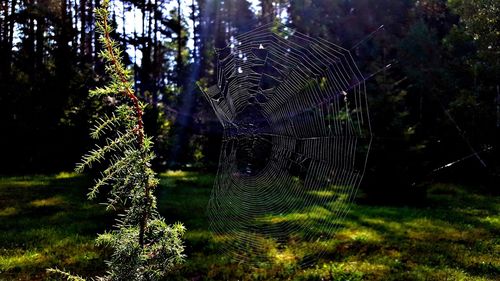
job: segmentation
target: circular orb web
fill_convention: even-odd
[[[371,136],[364,80],[348,50],[323,40],[312,38],[283,26],[273,23],[234,37],[228,46],[216,50],[218,62],[217,73],[217,84],[203,91],[224,128],[224,132],[218,171],[208,208],[210,227],[221,250],[241,261],[253,263],[284,259],[306,266],[314,261],[321,253],[329,251],[327,242],[342,225],[342,219],[346,214],[364,173]]]

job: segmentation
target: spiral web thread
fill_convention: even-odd
[[[314,39],[279,24],[272,23],[232,38],[228,46],[216,50],[218,64],[216,85],[203,90],[205,97],[212,106],[224,129],[218,172],[208,208],[211,229],[224,252],[228,252],[241,261],[256,261],[285,256],[303,264],[313,262],[313,256],[325,250],[322,243],[330,239],[341,224],[363,176],[371,137],[364,79],[348,50],[321,39]]]

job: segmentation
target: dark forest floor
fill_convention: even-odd
[[[270,250],[267,260],[257,268],[241,263],[232,262],[230,258],[219,254],[216,243],[210,234],[205,211],[213,183],[213,175],[190,172],[170,172],[161,175],[161,185],[158,189],[160,211],[170,222],[181,221],[187,226],[186,243],[187,261],[172,273],[167,280],[500,280],[500,198],[479,192],[477,188],[437,182],[428,188],[428,202],[424,208],[353,205],[338,232],[329,240],[321,245],[325,254],[313,267],[301,268],[293,251]],[[114,221],[114,215],[104,211],[103,206],[86,200],[85,195],[92,181],[87,179],[67,172],[51,176],[0,177],[0,280],[46,280],[45,268],[58,266],[83,276],[92,276],[102,273],[105,269],[103,261],[108,253],[105,249],[96,248],[93,243],[95,237]],[[298,217],[291,214],[284,218],[292,220]]]

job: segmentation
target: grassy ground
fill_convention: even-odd
[[[486,195],[469,187],[446,184],[435,184],[429,188],[429,202],[427,207],[418,208],[400,207],[381,207],[358,205],[353,206],[342,227],[332,239],[321,245],[325,254],[314,267],[301,268],[295,258],[284,258],[280,250],[270,251],[268,260],[255,269],[245,264],[232,262],[229,257],[219,254],[217,244],[209,233],[205,212],[214,176],[189,172],[171,172],[161,175],[162,182],[158,192],[160,211],[172,222],[179,220],[185,223],[188,229],[186,241],[187,262],[175,270],[167,280],[419,280],[500,280],[500,198]],[[58,266],[84,276],[92,276],[104,272],[103,258],[109,253],[93,246],[95,235],[113,222],[113,214],[106,213],[98,203],[86,201],[85,194],[90,184],[88,179],[65,173],[53,176],[7,177],[0,178],[0,280],[46,280],[45,268]]]

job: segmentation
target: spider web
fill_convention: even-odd
[[[332,237],[346,214],[364,173],[371,137],[364,79],[348,50],[321,39],[312,38],[279,24],[273,23],[232,38],[227,47],[215,50],[218,61],[216,85],[202,91],[223,126],[224,131],[218,171],[208,208],[211,229],[222,251],[228,252],[239,260],[250,261],[273,258],[288,258],[303,264],[312,263],[316,254],[328,250],[325,243]]]

